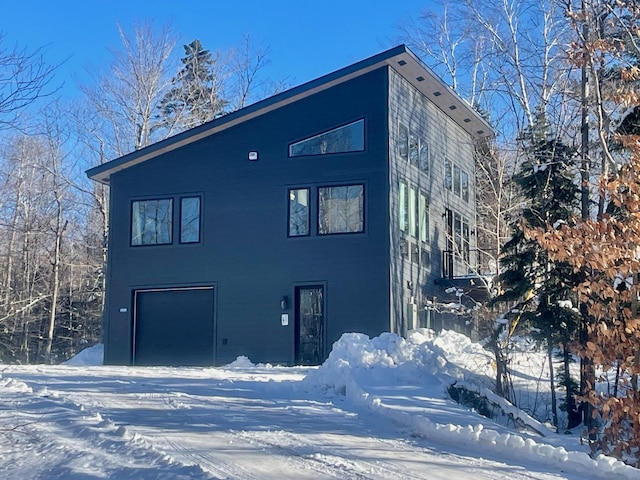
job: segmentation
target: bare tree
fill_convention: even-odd
[[[171,55],[177,39],[168,24],[156,31],[151,23],[140,24],[136,23],[130,36],[120,24],[118,28],[122,45],[117,49],[111,49],[112,61],[108,71],[93,75],[95,85],[81,87],[90,105],[102,119],[103,123],[109,130],[109,140],[115,155],[119,156],[144,147],[166,136],[166,132],[162,131],[162,122],[157,115],[161,101],[171,84],[171,72],[174,70]]]
[[[40,98],[54,94],[58,90],[52,84],[55,67],[45,62],[42,49],[30,51],[16,47],[5,47],[4,35],[0,34],[0,129],[17,126],[19,112]]]

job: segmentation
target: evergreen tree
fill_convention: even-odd
[[[579,316],[572,306],[572,287],[578,283],[578,277],[566,262],[552,261],[536,239],[529,238],[527,232],[533,228],[555,228],[559,225],[570,223],[579,203],[579,188],[575,183],[576,171],[574,165],[576,150],[549,135],[542,119],[529,135],[525,146],[527,155],[514,179],[521,191],[524,201],[521,217],[514,222],[512,238],[504,245],[501,263],[502,271],[498,278],[501,290],[494,302],[505,301],[517,306],[513,311],[519,312],[509,331],[526,322],[547,346],[550,368],[553,424],[558,426],[555,381],[552,362],[554,350],[560,345],[564,367],[558,379],[566,394],[564,407],[569,415],[569,427],[575,426],[576,410],[575,402],[576,386],[569,373],[569,368],[572,358],[570,347],[577,332]]]
[[[185,56],[180,60],[183,66],[179,73],[172,80],[173,87],[167,92],[160,105],[160,116],[166,118],[166,125],[171,133],[188,129],[202,124],[223,114],[227,103],[222,97],[220,72],[218,70],[217,60],[209,50],[205,50],[198,39],[184,46]]]

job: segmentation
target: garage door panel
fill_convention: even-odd
[[[212,365],[214,360],[214,297],[212,288],[196,289],[155,290],[139,291],[135,294],[136,312],[134,350],[134,364],[139,365]]]

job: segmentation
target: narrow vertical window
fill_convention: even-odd
[[[427,196],[424,193],[420,192],[419,201],[419,223],[420,233],[419,237],[420,241],[425,242],[429,242],[429,208]]]
[[[449,160],[445,159],[444,166],[444,174],[445,188],[449,190],[453,189],[452,188],[452,170],[451,163]]]
[[[183,197],[180,201],[180,243],[196,243],[200,242],[200,230],[201,202],[200,197]]]
[[[462,191],[462,197],[465,202],[469,202],[469,176],[466,171],[463,170],[461,175]]]
[[[456,252],[459,257],[462,250],[462,222],[461,215],[455,212],[454,217],[454,237]]]
[[[399,227],[401,231],[406,232],[408,225],[408,191],[407,186],[404,182],[400,182],[399,185],[398,201],[399,209],[398,213],[399,215]]]
[[[155,200],[132,201],[131,230],[131,245],[135,246],[144,245],[151,245],[172,244],[172,230],[173,204],[172,199],[161,199]]]
[[[418,138],[414,133],[410,133],[409,138],[409,157],[410,163],[417,167],[419,166],[419,142]]]
[[[309,235],[310,214],[309,209],[309,188],[302,188],[298,189],[289,189],[289,212],[288,235],[291,236],[304,236]]]
[[[401,159],[408,160],[409,148],[408,143],[409,145],[409,133],[407,127],[399,123],[398,140],[398,153]]]
[[[429,171],[429,147],[425,140],[420,138],[419,157],[419,168],[425,173]]]
[[[469,264],[470,260],[470,233],[469,224],[467,219],[463,219],[462,228],[462,257],[466,264]]]
[[[456,165],[453,170],[453,185],[454,193],[458,196],[462,195],[461,194],[461,171],[460,167]]]
[[[356,233],[364,231],[364,185],[345,185],[347,186],[325,187],[318,188],[318,234],[322,235],[340,233]]]
[[[417,205],[416,190],[413,188],[409,188],[409,235],[416,237],[418,233],[417,224],[418,218],[417,211]]]

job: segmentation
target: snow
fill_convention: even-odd
[[[545,356],[522,338],[515,356],[514,386],[522,411],[491,392],[492,358],[483,347],[454,332],[445,331],[435,336],[432,331],[414,331],[405,339],[389,332],[372,339],[357,333],[346,334],[334,345],[328,359],[321,367],[284,367],[253,363],[245,356],[222,368],[123,367],[102,365],[102,346],[91,347],[61,366],[25,366],[9,365],[1,366],[0,395],[0,478],[77,479],[385,479],[640,479],[640,471],[608,457],[589,458],[587,445],[580,445],[579,434],[555,434],[548,426],[532,418],[528,413],[542,414],[549,403],[537,379],[543,377]],[[488,397],[512,422],[494,422],[453,401],[446,392],[453,383]],[[515,429],[515,420],[529,429]]]

